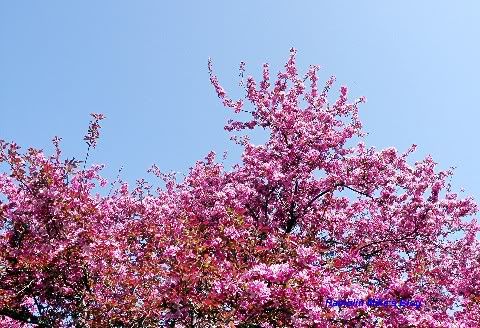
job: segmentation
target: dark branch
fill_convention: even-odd
[[[344,186],[344,184],[342,183],[336,183],[334,186],[326,190],[325,190],[318,194],[309,201],[304,208],[302,215],[304,215],[310,206],[318,199],[326,194],[330,192],[333,192],[335,189],[336,188],[340,186]]]
[[[372,197],[372,196],[368,194],[355,189],[346,185],[341,185],[344,187],[359,194],[363,195],[371,199],[374,199],[374,197]]]
[[[291,203],[290,202],[289,215],[289,219],[288,219],[285,232],[288,233],[290,233],[293,229],[295,226],[297,222],[297,216],[295,212],[296,203],[293,199]],[[297,194],[298,190],[298,180],[296,180],[295,185],[295,187],[293,195],[294,196]]]
[[[0,309],[0,316],[5,316],[10,318],[14,320],[20,321],[25,323],[29,323],[38,325],[39,323],[38,317],[33,316],[28,310],[24,309],[20,309],[14,310],[6,308],[2,308],[4,309]]]

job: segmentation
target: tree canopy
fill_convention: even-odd
[[[411,165],[407,161],[415,146],[402,153],[393,148],[379,150],[365,145],[358,107],[366,98],[348,101],[346,87],[342,86],[335,102],[327,99],[336,79],[332,77],[319,89],[318,66],[311,66],[303,76],[298,73],[293,48],[284,69],[272,81],[269,65],[265,64],[260,82],[249,76],[243,84],[247,99],[232,100],[221,86],[209,60],[210,80],[223,104],[239,117],[249,116],[247,120],[230,120],[225,127],[243,150],[240,162],[227,171],[217,160],[214,152],[197,162],[182,181],[154,166],[148,171],[166,183],[164,188],[154,188],[144,179],[131,186],[119,179],[109,184],[101,175],[102,166],[63,158],[59,138],[54,139],[55,152],[50,156],[33,147],[23,151],[15,142],[0,142],[0,162],[4,170],[0,172],[0,325],[11,327],[374,327],[383,324],[390,327],[473,327],[480,322],[480,251],[478,239],[477,206],[471,197],[462,198],[448,185],[453,170],[439,170],[430,156]],[[421,307],[375,306],[330,306],[328,300],[368,299],[417,300]],[[95,148],[104,115],[94,113],[85,139],[90,151]],[[257,128],[267,131],[269,139],[263,144],[253,145],[246,132]]]

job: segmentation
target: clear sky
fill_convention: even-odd
[[[62,136],[66,155],[83,158],[86,148],[82,138],[87,128],[90,112],[106,113],[99,148],[91,155],[94,162],[108,164],[107,177],[124,165],[123,177],[130,181],[143,177],[150,164],[156,163],[161,169],[184,172],[213,149],[220,157],[229,148],[231,163],[238,159],[238,150],[222,127],[232,113],[221,106],[208,80],[207,59],[212,56],[218,77],[232,96],[242,96],[238,83],[238,64],[243,59],[247,64],[247,72],[258,76],[262,62],[270,62],[275,73],[283,65],[292,46],[298,49],[298,62],[301,70],[307,69],[310,63],[322,66],[321,77],[325,81],[332,73],[337,76],[336,90],[343,84],[349,86],[351,97],[367,96],[368,101],[361,109],[361,117],[368,135],[367,143],[381,148],[391,146],[403,151],[412,143],[419,144],[417,159],[429,153],[444,168],[457,166],[453,185],[480,200],[479,145],[480,32],[480,3],[475,1],[309,1],[155,1],[138,0],[28,1],[0,1],[0,139],[14,140],[23,145],[48,149],[53,135]]]

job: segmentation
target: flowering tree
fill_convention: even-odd
[[[224,105],[240,115],[250,115],[249,121],[228,121],[225,130],[234,131],[262,128],[270,133],[265,145],[252,145],[247,135],[231,137],[244,148],[240,164],[227,171],[216,161],[214,152],[197,162],[183,181],[177,182],[175,175],[163,173],[155,166],[149,171],[165,182],[165,187],[155,189],[142,179],[132,188],[118,178],[103,195],[94,193],[94,188],[106,187],[107,181],[100,176],[101,166],[87,167],[79,161],[62,159],[59,137],[53,140],[56,151],[51,157],[33,148],[24,152],[14,143],[0,142],[0,161],[5,169],[0,178],[0,323],[6,327],[336,327],[352,326],[373,327],[383,325],[391,327],[476,327],[480,319],[480,247],[476,237],[479,227],[473,216],[478,209],[472,198],[461,198],[450,190],[448,180],[453,171],[438,171],[430,156],[410,166],[406,160],[415,147],[401,154],[393,148],[378,150],[366,147],[361,140],[363,134],[357,108],[364,98],[348,103],[346,87],[342,87],[337,101],[329,103],[327,96],[335,78],[330,78],[323,89],[318,89],[317,66],[312,66],[303,78],[298,75],[293,48],[284,71],[271,83],[268,64],[263,66],[263,79],[258,83],[250,76],[244,85],[251,109],[246,109],[242,100],[234,101],[228,97],[209,64],[210,80]],[[367,299],[412,299],[421,302],[421,308],[392,306],[362,307],[332,306],[332,300]],[[96,147],[102,115],[94,114],[85,139],[90,149]]]

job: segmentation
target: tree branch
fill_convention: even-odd
[[[290,204],[289,215],[289,219],[288,219],[285,231],[286,233],[290,233],[293,229],[297,222],[297,216],[295,212],[296,203],[293,199],[292,202]],[[295,187],[293,195],[294,196],[297,194],[298,190],[298,180],[296,180],[295,185]]]
[[[338,187],[339,186],[344,186],[344,185],[343,181],[342,183],[338,183],[334,184],[334,186],[328,189],[323,191],[311,199],[304,208],[302,215],[303,216],[311,205],[319,198],[328,193],[334,191],[334,189]]]
[[[6,308],[2,308],[4,309],[0,309],[0,315],[8,317],[14,320],[20,321],[24,323],[29,323],[38,325],[39,321],[38,317],[33,316],[28,310],[24,309],[22,309],[14,310]]]

